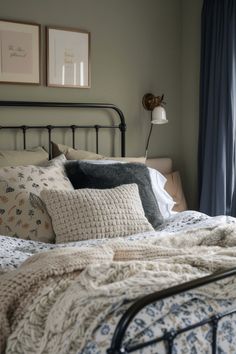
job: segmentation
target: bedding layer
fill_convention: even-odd
[[[24,240],[16,238],[4,236],[0,236],[0,272],[2,272],[16,268],[29,257],[36,253],[62,247],[86,246],[94,246],[105,243],[109,240],[106,239],[99,240],[90,240],[60,244],[52,244],[28,240]],[[133,240],[133,241],[165,236],[166,233],[176,233],[197,227],[203,228],[212,225],[217,225],[218,223],[235,222],[235,218],[220,216],[221,217],[211,218],[204,214],[194,211],[184,211],[186,212],[178,213],[165,220],[158,228],[156,232],[147,232],[140,234],[125,237],[126,240]]]
[[[52,251],[41,253],[43,249],[33,249],[37,254],[26,261],[18,270],[3,273],[0,278],[1,316],[6,320],[1,322],[1,330],[0,337],[3,349],[5,340],[9,336],[7,343],[7,353],[104,353],[110,344],[111,337],[118,320],[127,307],[136,299],[146,294],[220,270],[236,266],[236,227],[234,219],[225,217],[209,218],[199,213],[186,212],[182,217],[182,222],[185,218],[184,229],[180,218],[170,219],[159,233],[131,236],[124,239],[93,241],[77,245],[68,244],[69,247],[46,245],[40,247],[56,248]],[[128,331],[126,341],[135,337],[140,341],[161,334],[165,324],[169,329],[178,320],[178,326],[183,326],[210,314],[228,309],[236,305],[236,279],[226,279],[223,283],[206,287],[147,307],[134,320]],[[188,332],[186,341],[179,337],[175,344],[175,353],[207,353],[210,349],[200,343],[204,336],[210,345],[211,333],[209,326],[205,326],[197,337],[197,330]],[[230,322],[226,320],[221,322],[219,330],[220,353],[233,353],[236,346],[233,325],[236,325],[234,317]],[[169,231],[174,224],[177,235]],[[150,348],[150,353],[156,353],[156,348]],[[157,353],[166,352],[163,346]],[[27,246],[33,247],[32,243]],[[148,353],[146,348],[144,353]]]

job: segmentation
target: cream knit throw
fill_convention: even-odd
[[[109,241],[103,246],[84,248],[73,248],[59,249],[36,255],[32,257],[23,264],[20,269],[3,274],[0,278],[0,351],[4,352],[6,341],[8,336],[6,353],[77,353],[81,351],[84,345],[100,322],[111,310],[112,305],[126,299],[132,300],[148,293],[166,288],[173,285],[206,275],[214,271],[236,267],[236,225],[224,225],[212,229],[196,230],[158,238],[137,242],[118,239]],[[211,285],[196,291],[215,298],[236,298],[236,280],[231,278],[224,281],[224,286]]]

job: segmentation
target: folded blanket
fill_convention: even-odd
[[[172,234],[146,241],[135,242],[122,239],[114,239],[100,246],[93,247],[57,249],[32,256],[18,269],[4,274],[0,277],[0,352],[4,352],[7,343],[7,353],[75,353],[81,351],[87,339],[98,325],[101,318],[111,312],[114,305],[120,304],[125,300],[133,300],[152,292],[156,291],[203,276],[215,271],[236,267],[236,226],[227,224],[212,228],[190,231],[174,235]],[[221,299],[230,298],[236,298],[236,279],[229,278],[224,280],[224,286],[212,284],[196,291],[207,296]]]

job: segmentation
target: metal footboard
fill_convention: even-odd
[[[235,268],[224,271],[222,271],[188,282],[157,292],[148,295],[136,301],[124,314],[121,318],[115,330],[110,348],[107,351],[108,354],[118,354],[131,353],[140,349],[143,349],[161,342],[165,342],[168,354],[172,354],[174,340],[181,334],[186,332],[208,324],[212,325],[212,343],[211,341],[212,354],[216,354],[217,346],[217,336],[218,324],[221,319],[236,313],[236,308],[222,313],[218,313],[210,317],[198,322],[180,329],[166,331],[162,336],[146,342],[142,343],[126,345],[123,342],[127,329],[136,315],[148,305],[167,298],[183,293],[214,282],[217,282],[226,278],[231,277],[236,275],[236,268]]]

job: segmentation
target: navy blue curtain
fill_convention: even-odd
[[[236,0],[205,0],[202,9],[201,46],[200,102],[199,142],[198,159],[199,183],[199,210],[209,215],[229,215],[236,216],[236,141],[236,126],[235,122],[236,118]]]

